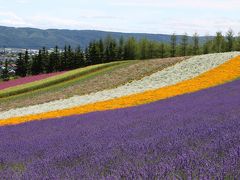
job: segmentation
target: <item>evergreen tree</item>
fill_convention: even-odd
[[[137,43],[134,37],[130,37],[132,38],[129,38],[126,42],[124,46],[124,59],[127,60],[132,60],[136,59],[137,55]]]
[[[57,67],[57,61],[56,57],[57,59],[56,55],[55,50],[54,51],[50,53],[49,58],[49,62],[47,70],[47,73],[50,73],[56,71]]]
[[[199,50],[199,37],[197,33],[194,33],[193,38],[193,50],[192,48],[193,52],[192,54],[194,55],[198,55],[200,53]]]
[[[16,75],[23,77],[28,76],[26,75],[30,73],[29,70],[30,72],[29,65],[29,60],[30,58],[28,54],[28,50],[26,50],[24,56],[23,53],[19,53],[18,56],[17,60],[16,61]]]
[[[74,54],[70,45],[69,44],[67,51],[67,69],[74,69]]]
[[[175,32],[171,37],[171,43],[170,41],[171,48],[170,53],[171,57],[175,57],[176,55],[176,37]]]
[[[216,35],[215,39],[214,40],[214,51],[218,53],[223,52],[224,46],[224,38],[221,32],[217,32]]]
[[[43,66],[44,68],[43,64],[42,51],[43,50],[39,50],[38,54],[37,55],[33,57],[32,62],[31,71],[33,75],[37,75],[38,74],[43,73],[43,69],[44,71]]]
[[[53,62],[54,66],[53,71],[60,71],[61,69],[61,60],[60,56],[59,47],[57,46],[55,46],[51,61]]]
[[[4,65],[4,69],[2,71],[1,77],[3,80],[4,81],[8,81],[10,78],[8,65],[8,61],[6,60]]]
[[[19,52],[18,57],[16,61],[16,75],[18,76],[25,77],[26,75],[25,61],[24,60],[23,55],[24,54],[20,53]]]
[[[92,64],[89,53],[89,48],[90,44],[85,50],[85,55],[86,63],[85,61],[86,66],[91,65]]]
[[[227,33],[226,36],[227,44],[226,51],[229,52],[233,51],[234,41],[234,34],[231,28]]]
[[[48,51],[44,46],[41,51],[41,53],[39,57],[39,63],[41,63],[42,68],[40,72],[41,73],[46,72],[50,72],[49,67],[49,56]]]
[[[88,49],[88,62],[91,62],[91,64],[97,64],[101,63],[100,60],[100,53],[98,45],[96,42],[97,41],[94,41],[90,43]]]
[[[148,57],[148,49],[149,51],[148,46],[148,41],[145,37],[145,39],[140,40],[139,45],[139,58],[142,59],[147,59]]]
[[[74,60],[75,68],[78,68],[86,66],[85,65],[84,57],[84,53],[81,48],[80,46],[78,47],[77,48],[74,55]]]
[[[114,39],[110,36],[108,36],[105,40],[105,44],[104,42],[105,48],[105,62],[110,62],[116,60],[117,60],[117,44],[115,39]]]
[[[165,48],[165,44],[163,43],[161,43],[160,46],[160,58],[165,58],[165,54],[166,52]]]
[[[117,54],[117,59],[119,60],[123,60],[124,58],[124,39],[122,35],[119,40]]]
[[[188,36],[186,32],[182,37],[181,42],[181,54],[180,52],[181,56],[186,56],[187,54],[188,39]]]
[[[104,48],[104,44],[102,39],[100,39],[98,43],[99,53],[99,62],[102,63],[105,61],[105,57],[104,52],[105,51]]]
[[[147,51],[147,59],[151,59],[155,57],[157,57],[156,51],[155,50],[156,48],[154,47],[156,47],[153,41],[151,42],[152,41],[147,41],[147,48],[148,46]]]
[[[31,68],[31,74],[34,75],[38,74],[38,68],[37,55],[36,55],[32,57]]]
[[[30,61],[29,63],[30,59],[29,54],[27,49],[25,52],[24,58],[24,62],[25,72],[26,73],[25,76],[30,73],[30,63],[29,65]]]
[[[203,45],[203,54],[209,54],[211,49],[211,45],[212,41],[210,40],[206,40],[206,41]]]
[[[60,71],[63,71],[67,69],[67,65],[68,53],[67,47],[65,44],[63,53],[61,53],[60,67]]]
[[[240,33],[239,31],[238,35],[235,40],[234,45],[234,50],[239,51],[240,51]]]

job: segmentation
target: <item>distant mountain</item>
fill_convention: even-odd
[[[25,48],[38,49],[44,46],[48,48],[55,47],[57,45],[62,48],[66,44],[71,46],[76,47],[80,45],[82,47],[86,47],[89,43],[89,42],[93,40],[97,40],[101,38],[105,38],[106,36],[110,35],[114,38],[118,39],[122,36],[125,38],[134,37],[138,40],[144,38],[155,41],[162,42],[169,42],[171,35],[159,34],[134,33],[109,32],[104,31],[90,30],[67,30],[51,29],[45,30],[33,28],[19,28],[0,26],[0,47],[19,48]],[[200,37],[200,42],[204,42],[207,37]],[[180,41],[181,36],[177,36],[177,41]]]

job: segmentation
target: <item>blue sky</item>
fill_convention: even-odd
[[[51,28],[68,29],[90,29],[112,31],[130,32],[161,33],[166,34],[173,33],[182,34],[186,31],[189,35],[197,32],[201,35],[209,34],[212,35],[217,31],[221,31],[224,33],[231,27],[236,33],[240,31],[240,18],[239,14],[240,4],[240,0],[40,0],[0,0],[0,25],[19,27],[33,27],[45,29]]]

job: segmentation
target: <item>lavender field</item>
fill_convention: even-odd
[[[240,79],[230,83],[195,93],[189,94],[141,106],[111,111],[97,112],[89,114],[29,123],[14,126],[0,127],[0,177],[7,179],[110,179],[114,178],[131,179],[212,179],[232,179],[240,177]]]

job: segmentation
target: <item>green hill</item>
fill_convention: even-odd
[[[32,28],[19,28],[0,26],[0,47],[19,48],[25,48],[36,49],[40,48],[44,46],[48,48],[51,48],[57,45],[62,48],[65,44],[70,45],[74,47],[78,46],[85,47],[89,44],[90,41],[99,39],[104,38],[109,35],[110,35],[114,38],[118,39],[122,36],[126,38],[130,37],[134,37],[138,40],[144,38],[160,42],[170,42],[170,35],[160,34],[131,33],[109,32],[93,30],[69,30],[49,29],[45,30]],[[207,37],[200,37],[200,42],[203,42]],[[178,43],[182,36],[177,36]]]

